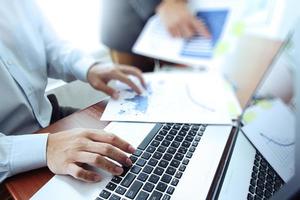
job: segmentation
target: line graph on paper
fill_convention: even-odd
[[[283,163],[287,163],[293,162],[294,158],[294,154],[295,142],[293,138],[288,138],[283,136],[281,133],[282,137],[273,135],[260,132],[259,135],[261,137],[257,137],[257,140],[260,140],[262,145],[269,150],[271,155],[272,153],[274,157],[275,158],[281,162]]]
[[[245,126],[243,130],[251,142],[266,159],[285,181],[287,181],[292,177],[294,173],[295,153],[295,121],[294,112],[289,109],[283,102],[278,99],[276,99],[269,102],[270,107],[268,108],[261,107],[258,105],[248,109],[250,111],[256,113],[256,118]]]
[[[292,146],[296,143],[293,141],[287,141],[289,142],[285,141],[280,141],[280,139],[273,139],[267,135],[263,133],[260,133],[260,137],[261,136],[267,140],[270,142],[268,143],[273,143],[273,144],[283,147],[287,147]]]
[[[271,165],[280,175],[286,182],[293,176],[294,172],[294,168],[295,156],[294,158],[295,144],[294,137],[291,137],[291,135],[284,135],[284,132],[281,134],[267,132],[266,130],[263,131],[261,130],[255,133],[250,131],[245,130],[247,136],[254,145],[259,151],[267,160]]]
[[[283,175],[284,180],[289,180],[287,179],[291,178],[294,173],[294,167],[293,167],[295,160],[294,151],[295,153],[295,141],[293,136],[292,138],[290,134],[287,138],[284,134],[284,132],[282,132],[282,134],[273,135],[265,132],[260,132],[259,135],[256,140],[256,144],[257,142],[258,144],[260,139],[260,145],[264,152],[262,152],[263,155],[267,155],[267,157],[271,159],[267,160],[270,162],[272,166],[274,166],[275,170],[281,172],[281,176]]]

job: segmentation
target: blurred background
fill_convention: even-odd
[[[44,0],[37,0],[47,19],[49,20],[59,37],[70,42],[75,46],[83,50],[104,62],[111,62],[107,51],[104,46],[100,42],[101,33],[100,26],[100,18],[101,0],[88,0],[90,1],[80,0],[73,1],[71,0],[54,0],[50,1]],[[48,93],[55,93],[60,103],[60,104],[80,108],[84,108],[97,102],[105,98],[105,95],[97,91],[96,91],[87,84],[80,81],[75,81],[68,84],[60,80],[49,79],[48,86],[46,92]],[[80,96],[80,98],[75,98]]]
[[[111,62],[108,51],[100,41],[101,33],[100,22],[102,16],[100,12],[102,4],[102,0],[78,0],[74,1],[70,0],[54,0],[50,1],[44,0],[37,0],[43,11],[57,33],[62,39],[67,40],[72,43],[77,47],[83,50],[104,62]],[[232,30],[237,37],[247,33],[266,36],[272,38],[277,38],[284,39],[298,17],[297,15],[300,2],[296,0],[228,0],[231,1],[238,1],[240,6],[239,11],[243,13],[236,19]],[[74,107],[83,108],[93,104],[105,98],[105,95],[95,91],[85,83],[77,81],[67,84],[61,81],[54,80],[50,80],[47,89],[47,93],[55,93],[62,105],[70,105]],[[236,65],[224,65],[222,70],[226,74],[236,73]],[[274,80],[286,72],[282,71],[274,72]],[[234,57],[235,53],[234,51],[226,57],[232,59],[230,56]],[[75,97],[80,94],[80,98]]]

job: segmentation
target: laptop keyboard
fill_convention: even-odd
[[[146,200],[169,200],[180,180],[196,148],[197,147],[206,128],[206,125],[184,124],[174,124],[168,123],[166,124],[157,124],[146,137],[131,157],[130,157],[133,163],[133,166],[129,168],[124,168],[124,173],[119,176],[114,176],[112,179],[100,193],[96,200],[108,199],[111,200],[129,199]]]
[[[284,182],[275,171],[271,166],[262,156],[262,155],[257,152],[255,156],[254,164],[253,166],[248,196],[247,199],[250,200],[255,200],[268,199],[273,196],[273,194],[281,188],[284,183]]]

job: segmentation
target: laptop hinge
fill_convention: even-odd
[[[223,183],[224,178],[229,164],[230,160],[234,147],[238,133],[239,129],[239,126],[238,123],[236,127],[234,124],[230,134],[224,150],[218,167],[216,172],[212,183],[206,199],[217,199],[221,188]]]

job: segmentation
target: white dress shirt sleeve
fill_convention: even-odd
[[[66,81],[71,81],[77,79],[84,81],[87,81],[87,75],[89,68],[94,64],[98,62],[90,56],[86,54],[82,51],[73,47],[67,42],[60,40],[50,24],[43,15],[37,5],[33,4],[33,8],[30,9],[37,14],[35,14],[35,19],[39,19],[38,22],[39,30],[41,33],[45,48],[47,64],[48,68],[48,75],[49,77],[62,79]]]
[[[46,150],[47,144],[48,134],[33,134],[17,136],[7,136],[1,133],[0,134],[0,182],[4,181],[6,178],[19,173],[35,169],[46,166]]]

